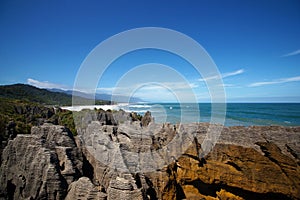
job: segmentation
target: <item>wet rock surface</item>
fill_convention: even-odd
[[[300,127],[263,126],[243,127],[213,127],[206,123],[194,123],[177,125],[167,124],[155,124],[149,112],[141,120],[134,115],[120,111],[120,112],[99,113],[93,117],[85,116],[83,120],[89,121],[85,126],[80,128],[76,137],[62,126],[47,124],[32,128],[31,135],[17,135],[14,139],[10,140],[3,152],[0,176],[0,199],[128,199],[300,199]],[[207,134],[209,130],[223,130],[214,147],[207,154],[203,148],[213,138],[208,138]]]

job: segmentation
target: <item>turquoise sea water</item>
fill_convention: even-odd
[[[225,122],[225,126],[234,126],[241,125],[245,126],[258,125],[271,125],[294,126],[300,126],[300,103],[229,103],[226,105]],[[142,114],[149,110],[154,117],[156,122],[168,122],[172,123],[185,122],[210,122],[212,113],[210,103],[189,104],[187,103],[182,104],[174,103],[144,103],[140,104],[133,104],[121,106],[121,108],[127,111],[133,111]],[[218,113],[218,109],[213,110],[217,117],[221,117],[222,112]]]

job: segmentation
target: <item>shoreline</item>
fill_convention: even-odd
[[[59,108],[71,111],[80,111],[84,109],[88,109],[93,110],[94,108],[101,109],[106,110],[104,111],[111,110],[119,110],[119,104],[115,104],[117,105],[93,105],[71,106],[63,106]]]
[[[274,106],[274,104],[242,104],[228,104],[224,126],[228,127],[235,126],[243,126],[247,127],[252,126],[282,126],[287,127],[296,126],[300,126],[300,113],[298,109],[300,105],[294,106],[283,104],[279,106]],[[174,124],[178,123],[182,119],[180,114],[183,110],[185,114],[182,123],[203,122],[211,122],[210,106],[205,106],[206,104],[199,104],[200,117],[196,112],[193,113],[194,108],[192,104],[186,104],[181,108],[177,105],[164,103],[159,105],[150,103],[119,103],[112,105],[91,105],[69,106],[62,106],[61,109],[78,112],[84,109],[94,110],[95,109],[101,109],[105,111],[110,110],[116,110],[114,111],[122,110],[129,113],[134,112],[143,116],[148,111],[150,111],[156,122],[163,123],[168,122]]]
[[[140,105],[131,104],[125,103],[118,103],[120,104],[108,105],[92,105],[72,106],[63,106],[59,108],[63,109],[76,112],[81,111],[85,109],[94,110],[95,108],[97,109],[101,109],[105,111],[112,110],[118,111],[122,110],[128,113],[134,112],[143,115],[147,112],[146,111],[142,113],[127,109],[124,107],[131,107],[133,106],[134,108],[140,106]],[[282,122],[284,123],[276,124],[277,123],[271,124],[258,124],[254,123],[250,124],[244,124],[241,122],[231,123],[229,126],[226,122],[222,125],[225,127],[256,127],[256,126],[260,127],[264,127],[268,126],[272,127],[276,126],[287,127],[299,127],[300,125],[291,124],[286,121]],[[147,111],[151,112],[152,116],[155,120],[155,122],[159,124],[164,123],[177,124],[180,122],[164,121],[157,120],[158,115],[157,117],[154,112],[153,114],[151,111],[147,106]],[[189,121],[187,122],[185,121],[180,123],[181,124],[202,123],[211,123],[208,121]]]

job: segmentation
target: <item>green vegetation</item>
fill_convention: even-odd
[[[42,118],[48,118],[55,113],[50,109],[36,103],[22,101],[4,98],[0,98],[0,141],[7,140],[10,135],[14,135],[22,133],[25,134],[30,133],[30,130],[33,125],[37,125],[41,122]]]
[[[59,110],[59,112],[58,112],[53,116],[57,117],[58,121],[58,123],[56,124],[61,125],[66,127],[74,134],[72,135],[77,135],[77,132],[73,118],[73,114],[72,111],[64,110]]]
[[[24,101],[5,98],[0,98],[0,142],[5,141],[10,137],[14,137],[18,134],[29,134],[32,126],[39,125],[46,122],[66,126],[75,136],[77,133],[73,119],[73,115],[71,111],[63,110],[62,109],[53,107],[53,106],[49,107],[33,102]]]
[[[75,136],[77,133],[73,119],[73,115],[71,111],[63,110],[57,107],[49,106],[45,106],[41,104],[33,102],[24,101],[0,97],[0,161],[2,151],[5,147],[9,138],[14,138],[18,134],[30,134],[32,126],[40,125],[44,123],[52,123],[58,125],[62,125],[69,129]]]
[[[45,105],[68,106],[72,105],[72,95],[67,94],[59,92],[52,92],[48,90],[44,89],[37,88],[33,86],[22,84],[15,84],[13,85],[8,85],[0,86],[0,97],[5,98],[21,100],[23,101],[39,103]],[[109,104],[112,102],[108,101],[100,100],[96,100],[95,104],[98,105]],[[77,100],[78,102],[83,101],[81,102],[86,102],[89,100],[78,96]]]
[[[106,111],[107,115],[103,115],[103,109],[87,110],[83,110],[79,112],[74,112],[61,109],[59,106],[72,104],[72,96],[70,95],[58,92],[51,92],[47,90],[37,88],[32,86],[21,84],[15,84],[17,85],[0,86],[0,153],[9,138],[13,138],[18,134],[30,134],[32,126],[40,125],[44,123],[50,123],[67,127],[74,135],[77,135],[77,131],[75,126],[74,119],[77,121],[77,125],[81,128],[85,128],[90,121],[97,120],[107,120],[109,124],[113,121],[111,114],[117,112],[113,110]],[[132,112],[130,115],[133,121],[140,120],[142,116]],[[99,104],[108,104],[108,101],[98,101]],[[82,98],[82,101],[87,102],[87,99]]]
[[[10,85],[0,86],[0,97],[3,97],[12,99],[16,99],[26,101],[39,103],[47,105],[70,105],[72,104],[72,100],[70,95],[65,94],[57,92],[51,92],[45,89],[41,89],[28,85],[20,84],[16,84],[14,85]]]

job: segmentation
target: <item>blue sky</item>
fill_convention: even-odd
[[[1,0],[0,5],[0,84],[28,83],[43,88],[54,88],[71,89],[74,83],[78,71],[85,58],[99,43],[116,34],[129,29],[144,27],[162,27],[172,29],[183,33],[194,39],[205,48],[216,64],[222,76],[228,101],[237,102],[277,102],[300,101],[300,1],[283,0],[241,1],[130,1],[63,1],[31,0],[27,1]],[[205,82],[187,62],[177,56],[161,51],[148,49],[135,52],[123,56],[112,64],[99,82],[98,91],[110,93],[115,89],[120,78],[135,66],[147,63],[162,63],[175,69],[187,80],[200,102],[209,100],[209,94],[205,86]],[[158,86],[148,86],[137,91],[135,95],[148,101],[172,101],[173,97],[166,89]],[[165,84],[175,90],[180,90],[183,96],[185,87],[180,83],[171,83],[166,80]],[[141,72],[140,77],[148,75]]]

